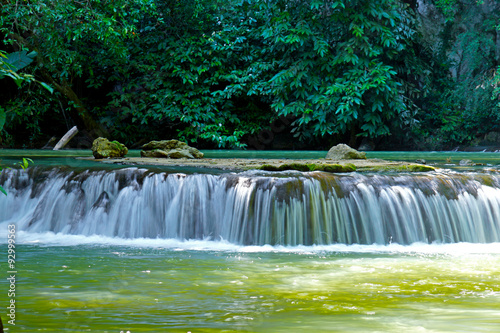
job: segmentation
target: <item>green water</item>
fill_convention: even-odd
[[[323,247],[277,248],[271,247],[243,247],[220,242],[123,239],[18,232],[16,248],[16,326],[7,323],[8,289],[7,244],[7,224],[0,223],[0,268],[3,276],[0,280],[0,316],[9,332],[298,332],[500,332],[500,243],[480,244],[357,246],[334,245]],[[500,169],[499,153],[417,152],[372,152],[367,157],[409,161],[421,158],[440,167],[461,169],[456,165],[462,159],[470,159],[477,163],[489,164],[489,169]],[[91,156],[89,151],[50,151],[0,150],[1,163],[12,165],[22,157],[30,157],[39,165],[79,168],[110,168],[96,162],[74,158]],[[245,158],[320,158],[327,152],[243,152],[205,151],[208,158],[240,157]],[[181,169],[185,173],[206,171]],[[132,151],[131,156],[137,156],[139,151]]]
[[[484,168],[500,169],[500,153],[488,152],[367,152],[367,158],[377,158],[389,160],[414,162],[418,159],[423,159],[430,165],[448,169],[480,171]],[[29,157],[33,159],[36,165],[57,166],[67,166],[77,168],[100,168],[113,169],[126,167],[121,165],[105,164],[81,158],[93,157],[90,150],[63,150],[59,151],[45,150],[20,150],[0,149],[0,161],[1,165],[14,166],[23,157]],[[310,159],[325,158],[327,151],[268,151],[236,150],[204,150],[205,158],[269,158],[292,159]],[[189,168],[148,166],[150,168],[161,171],[185,170],[187,172],[206,172],[201,168]],[[467,166],[460,166],[460,160],[471,159],[475,164],[483,164],[475,167]],[[131,150],[126,157],[140,157],[140,150]],[[212,169],[208,172],[217,172]]]
[[[220,332],[224,331],[275,332],[492,332],[500,330],[500,253],[498,245],[485,245],[488,253],[462,251],[468,244],[456,245],[444,251],[438,246],[426,246],[424,250],[400,247],[370,247],[345,251],[303,249],[242,248],[230,250],[195,250],[174,248],[96,245],[62,246],[26,245],[17,248],[18,268],[16,287],[17,322],[10,332]],[[0,253],[6,253],[6,246],[2,245]],[[2,289],[7,290],[7,283],[3,280]],[[2,260],[2,272],[7,270]],[[7,304],[4,297],[2,308]]]

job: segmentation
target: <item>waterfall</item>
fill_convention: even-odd
[[[452,243],[461,242],[486,243],[500,241],[500,176],[484,174],[434,174],[414,175],[350,174],[338,175],[319,172],[304,173],[294,172],[285,173],[259,172],[217,175],[155,173],[144,169],[133,168],[110,171],[87,171],[81,172],[59,169],[32,168],[26,172],[19,170],[4,170],[0,176],[0,183],[9,194],[0,198],[0,222],[16,223],[18,230],[83,235],[97,235],[126,238],[161,238],[225,240],[237,244],[307,245],[340,243],[347,244],[376,244],[426,242]]]

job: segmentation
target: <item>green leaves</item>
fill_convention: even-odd
[[[25,170],[29,167],[29,163],[35,164],[34,163],[34,161],[32,159],[28,158],[23,158],[21,162],[17,163],[23,170]]]
[[[147,137],[178,137],[210,147],[243,147],[250,137],[281,118],[288,117],[286,130],[305,140],[345,135],[377,137],[389,134],[395,127],[414,123],[420,100],[429,90],[429,67],[422,65],[423,54],[429,50],[414,48],[417,21],[413,12],[402,0],[382,0],[294,1],[233,0],[229,1],[211,0],[184,1],[128,0],[85,2],[54,0],[40,0],[29,2],[7,2],[0,10],[2,16],[0,30],[4,36],[25,36],[24,48],[38,52],[37,62],[31,62],[35,54],[25,51],[16,52],[16,61],[4,74],[12,77],[19,84],[25,80],[31,82],[43,74],[63,97],[68,88],[77,91],[81,100],[110,128],[114,137],[129,144]],[[60,109],[59,122],[64,123],[61,115],[81,113],[80,105],[71,99],[66,104],[40,90],[42,97],[33,97],[35,88],[29,86],[31,93],[23,92],[21,113],[27,120],[33,113],[32,128],[42,117],[37,110]],[[464,49],[476,54],[488,44],[463,38]],[[468,57],[464,63],[484,74],[482,58]],[[32,70],[21,78],[14,68]],[[456,1],[442,0],[438,4],[456,6]],[[17,48],[20,38],[7,41]],[[51,86],[40,82],[40,86],[52,92]],[[492,47],[485,53],[494,54]]]
[[[135,42],[136,50],[130,47],[132,61],[128,64],[138,72],[126,74],[122,81],[129,82],[124,90],[114,93],[112,105],[122,110],[121,116],[152,126],[156,123],[175,128],[181,137],[192,141],[201,140],[212,142],[219,147],[241,146],[246,134],[254,133],[279,117],[294,116],[294,132],[298,137],[309,138],[348,132],[355,128],[358,134],[375,136],[388,134],[387,123],[394,121],[405,108],[400,97],[400,77],[391,65],[406,46],[406,38],[413,28],[404,17],[405,12],[398,1],[325,1],[297,2],[292,6],[285,0],[270,2],[249,0],[221,6],[218,1],[180,2],[167,2],[158,8],[163,17],[168,16],[170,24],[164,23]],[[162,64],[152,71],[148,67],[140,68],[145,63]]]
[[[19,52],[14,52],[7,55],[5,60],[4,58],[3,62],[9,66],[16,72],[32,63],[34,59],[37,55],[37,52],[33,51],[28,53],[28,51],[17,51]]]

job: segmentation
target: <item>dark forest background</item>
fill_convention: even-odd
[[[341,0],[335,1],[259,0],[113,0],[28,0],[24,1],[0,0],[0,129],[0,147],[40,148],[53,136],[60,137],[75,124],[81,130],[76,147],[88,147],[94,137],[105,136],[133,148],[154,139],[179,139],[201,148],[296,149],[327,149],[334,144],[347,143],[356,148],[361,144],[376,149],[448,150],[457,147],[500,143],[499,73],[500,57],[500,2],[493,0]]]

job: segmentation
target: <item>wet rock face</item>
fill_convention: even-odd
[[[160,141],[152,141],[142,146],[141,157],[153,157],[157,158],[159,157],[176,159],[183,158],[194,159],[198,159],[203,158],[204,154],[194,147],[190,147],[187,143],[181,141],[175,140],[164,140]]]
[[[364,152],[360,152],[352,148],[345,144],[339,144],[337,145],[332,147],[328,152],[325,158],[328,159],[336,160],[355,159],[366,159],[366,153]]]
[[[92,150],[94,158],[98,159],[109,158],[124,157],[128,152],[128,148],[124,145],[116,141],[109,141],[107,138],[99,137],[93,141],[92,146]]]

